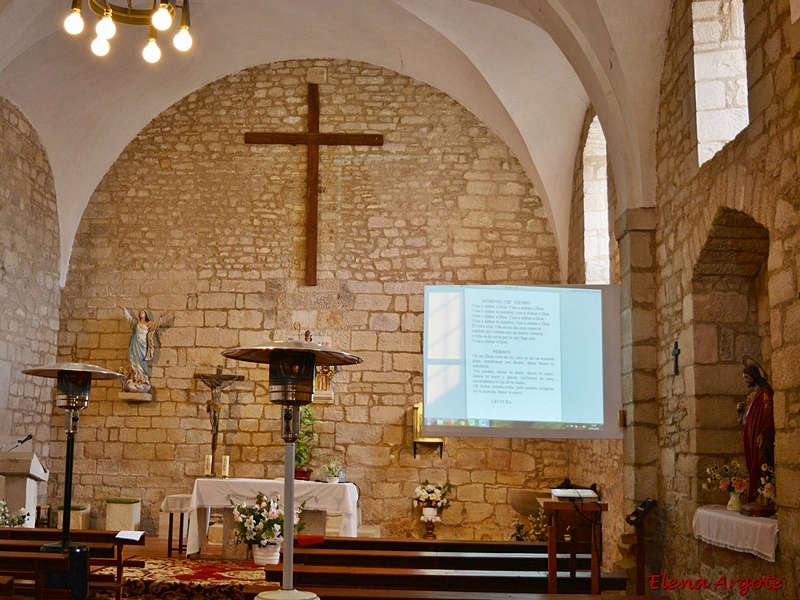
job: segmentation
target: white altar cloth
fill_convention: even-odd
[[[759,517],[745,516],[733,511],[728,511],[725,505],[709,505],[699,507],[695,513],[693,521],[693,528],[695,537],[707,543],[737,551],[749,553],[771,562],[775,562],[775,555],[778,542],[778,523],[776,519]]]
[[[259,491],[266,495],[277,494],[283,496],[284,488],[284,481],[253,479],[217,479],[203,478],[195,481],[189,509],[189,525],[187,535],[187,556],[200,551],[200,527],[205,532],[208,526],[207,520],[209,511],[205,509],[204,524],[199,524],[198,509],[217,508],[231,508],[230,501],[253,503]],[[342,520],[340,535],[346,537],[357,537],[357,508],[358,494],[356,486],[351,483],[323,483],[304,481],[295,481],[295,500],[298,505],[305,501],[305,508],[342,513]]]

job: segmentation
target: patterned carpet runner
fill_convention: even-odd
[[[145,561],[145,568],[125,568],[125,584],[122,598],[132,600],[243,600],[242,590],[245,585],[265,582],[264,570],[253,563],[240,561],[141,557],[131,557]],[[113,590],[96,590],[90,596],[90,600],[113,600],[114,596]],[[115,573],[113,568],[109,568],[101,572]]]

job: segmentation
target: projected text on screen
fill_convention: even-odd
[[[543,437],[581,437],[580,431],[602,432],[617,409],[603,398],[619,399],[619,348],[618,333],[604,340],[604,320],[606,313],[618,312],[618,287],[609,291],[588,287],[458,286],[427,286],[425,290],[424,373],[424,429],[432,435],[482,435],[499,435],[492,430],[508,430],[509,435],[535,436],[537,430]],[[612,333],[618,328],[618,324],[605,325]],[[587,437],[618,437],[614,433]]]

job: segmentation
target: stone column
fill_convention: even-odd
[[[627,423],[623,439],[625,513],[630,512],[634,506],[649,497],[658,498],[658,450],[657,361],[656,307],[655,208],[639,208],[625,211],[616,222],[615,227],[620,252],[622,351],[622,401]],[[652,537],[658,531],[656,515],[651,515],[646,530],[647,572],[654,572],[658,566],[652,557],[659,557],[661,541]]]

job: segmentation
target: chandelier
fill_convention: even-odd
[[[151,8],[132,8],[132,0],[127,0],[127,6],[118,6],[106,0],[87,0],[90,10],[99,17],[95,30],[97,36],[91,44],[91,51],[98,56],[105,56],[110,50],[110,40],[116,34],[116,24],[141,25],[149,27],[148,41],[142,52],[143,58],[150,63],[158,62],[162,54],[157,42],[158,31],[166,31],[171,27],[177,9],[180,9],[180,29],[173,39],[173,43],[177,50],[184,52],[190,49],[193,41],[189,29],[189,0],[183,0],[182,5],[177,4],[178,0],[154,0]],[[73,35],[80,34],[84,28],[84,22],[81,13],[83,0],[72,0],[71,12],[64,22],[65,31]]]

